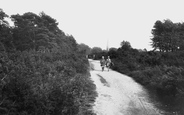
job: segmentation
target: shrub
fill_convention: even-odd
[[[135,71],[130,74],[129,75],[135,79],[138,83],[140,83],[151,91],[156,92],[156,93],[159,98],[160,102],[161,102],[168,107],[167,108],[171,109],[175,111],[181,111],[183,110],[182,106],[183,108],[184,98],[183,100],[184,94],[184,84],[183,86],[184,80],[184,70],[182,67],[178,67],[172,66],[174,67],[164,66],[157,66],[155,67],[151,67],[144,69],[146,70],[141,70]]]
[[[27,115],[38,114],[42,115],[49,114],[61,115],[60,114],[76,115],[80,113],[91,113],[89,109],[92,106],[88,103],[92,103],[96,94],[95,91],[95,87],[92,82],[89,78],[88,68],[86,68],[88,65],[87,61],[83,58],[77,56],[72,58],[64,59],[60,58],[60,60],[53,60],[54,58],[53,52],[48,52],[42,53],[34,51],[26,51],[22,52],[16,52],[13,54],[8,55],[7,53],[1,55],[0,62],[1,71],[0,76],[1,76],[0,101],[1,103],[0,108],[0,112],[4,114],[29,114]],[[77,59],[76,63],[73,58]],[[78,69],[81,67],[83,70]],[[82,64],[78,63],[84,63]]]
[[[84,53],[80,53],[78,46],[75,40],[72,36],[65,35],[65,33],[57,27],[58,24],[56,20],[42,12],[39,15],[29,12],[22,15],[12,15],[11,18],[13,20],[15,27],[10,27],[8,23],[5,25],[0,24],[2,27],[0,30],[0,50],[0,114],[9,115],[51,115],[65,115],[63,114],[72,115],[81,115],[87,113],[92,114],[88,107],[92,107],[90,105],[86,106],[89,101],[94,97],[95,93],[94,89],[96,88],[92,84],[92,82],[89,78],[88,68],[89,64]],[[78,89],[76,93],[74,89]],[[79,80],[83,82],[77,81]]]

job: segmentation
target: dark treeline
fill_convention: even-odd
[[[89,78],[89,67],[88,61],[83,50],[81,50],[81,45],[77,44],[73,36],[66,35],[65,33],[58,28],[58,24],[56,20],[42,12],[38,15],[30,12],[25,13],[22,15],[17,14],[9,16],[0,8],[0,114],[3,115],[73,115],[89,115],[93,113],[89,110],[91,106],[89,103],[93,102],[96,94],[95,91],[95,87],[92,83]],[[9,18],[14,22],[14,26],[9,25],[5,18]]]
[[[136,81],[144,86],[148,89],[152,95],[157,95],[155,99],[156,99],[164,105],[163,108],[169,111],[175,115],[177,111],[177,115],[183,115],[184,113],[184,56],[184,23],[174,23],[169,20],[162,21],[156,21],[153,27],[152,32],[153,37],[151,37],[153,50],[151,51],[134,49],[128,41],[123,41],[118,49],[114,48],[110,48],[108,52],[104,53],[104,52],[99,53],[97,52],[90,55],[96,54],[97,55],[96,59],[100,59],[102,55],[109,55],[114,63],[113,69],[117,71],[130,76],[136,80]]]

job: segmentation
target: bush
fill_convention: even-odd
[[[172,67],[164,66],[165,67],[159,66],[157,66],[152,68],[153,67],[145,68],[147,69],[140,71],[142,70],[135,71],[128,75],[132,76],[136,81],[137,81],[145,86],[151,87],[155,87],[155,88],[163,90],[163,91],[160,92],[167,92],[171,94],[174,95],[176,94],[175,90],[180,88],[178,87],[181,87],[178,83],[184,80],[183,75],[184,69],[180,67],[181,68],[176,67]],[[173,91],[174,89],[174,93]],[[164,91],[165,90],[167,91]]]
[[[184,70],[182,67],[178,67],[172,66],[174,67],[164,66],[165,67],[159,66],[155,66],[157,67],[151,67],[141,71],[142,70],[135,71],[130,74],[129,75],[134,78],[137,82],[141,84],[147,88],[151,91],[156,92],[157,95],[160,101],[161,102],[169,108],[170,111],[171,107],[173,111],[180,111],[180,113],[183,109],[184,97],[184,84],[183,86],[184,80]]]
[[[1,75],[0,101],[1,102],[0,109],[1,114],[29,114],[27,115],[38,114],[42,115],[49,114],[60,115],[64,114],[71,115],[76,115],[88,112],[92,114],[89,109],[92,106],[88,103],[92,103],[96,94],[95,91],[95,87],[92,82],[89,78],[88,68],[88,64],[86,59],[76,56],[72,58],[64,59],[60,58],[60,60],[54,60],[53,52],[46,52],[42,53],[34,51],[26,51],[22,52],[16,52],[13,54],[8,55],[7,53],[1,54],[0,63],[1,70],[0,77]],[[77,59],[76,63],[73,58]],[[84,70],[80,70],[80,68]],[[82,64],[78,63],[84,63]]]
[[[57,27],[58,24],[56,20],[42,12],[39,15],[29,12],[22,15],[12,15],[11,18],[13,20],[15,27],[12,27],[7,24],[0,24],[1,27],[0,32],[0,114],[9,115],[55,115],[81,115],[86,113],[93,114],[90,110],[88,110],[91,106],[87,104],[91,102],[96,94],[95,91],[95,87],[92,82],[89,78],[89,66],[88,62],[84,53],[80,52],[77,44],[75,40],[72,36],[65,35],[65,33]],[[2,14],[5,14],[2,18],[2,21],[4,21],[4,17],[9,17],[2,10]]]

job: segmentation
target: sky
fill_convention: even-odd
[[[154,25],[157,20],[163,21],[169,19],[173,22],[183,22],[184,18],[184,9],[182,0],[0,0],[0,8],[2,8],[4,12],[10,16],[15,14],[19,14],[21,15],[27,12],[32,12],[38,14],[43,11],[48,15],[57,20],[59,28],[63,31],[68,35],[72,35],[79,44],[83,43],[91,47],[100,47],[103,49],[114,47],[119,48],[122,41],[129,41],[132,47],[138,49],[144,49],[151,50],[151,40],[152,36],[151,31]]]

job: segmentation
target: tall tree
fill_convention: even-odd
[[[158,21],[157,20],[154,26],[154,29],[152,29],[153,38],[151,38],[152,42],[152,46],[155,50],[157,49],[161,51],[162,52],[176,51],[180,47],[181,43],[180,45],[181,39],[181,30],[179,28],[179,24],[177,23],[173,23],[172,21],[168,19],[169,20],[164,20],[164,22]]]
[[[13,49],[12,39],[12,35],[11,28],[9,25],[9,24],[5,19],[5,18],[9,18],[9,17],[1,8],[0,10],[0,47],[1,47],[0,49],[4,50],[3,51],[7,50],[5,51],[9,51]]]
[[[99,47],[93,47],[91,50],[92,55],[93,54],[97,54],[102,52],[102,49]]]
[[[84,53],[85,55],[89,55],[91,52],[91,48],[87,45],[83,43],[82,43],[78,45],[78,49],[79,51]]]
[[[117,56],[117,48],[115,48],[111,47],[108,52],[108,55],[112,58],[116,58]]]
[[[132,48],[130,42],[126,41],[122,41],[120,45],[121,45],[121,49],[126,50],[130,50]]]
[[[55,46],[56,44],[52,43],[56,41],[57,33],[59,33],[60,35],[61,32],[57,26],[56,20],[47,15],[43,13],[40,14],[40,16],[30,12],[29,12],[22,15],[16,14],[18,15],[12,15],[11,18],[14,23],[15,27],[14,26],[13,31],[14,43],[17,49],[22,51],[23,50],[35,49],[36,50],[41,46],[48,47],[46,48],[51,48]]]

